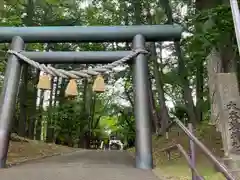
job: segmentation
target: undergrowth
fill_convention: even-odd
[[[154,171],[158,176],[163,177],[163,176],[168,179],[177,180],[191,180],[191,172],[188,166],[187,162],[181,154],[176,150],[172,151],[170,160],[168,160],[165,152],[161,152],[161,150],[170,146],[177,143],[182,145],[187,152],[189,148],[189,139],[179,128],[173,127],[169,133],[169,138],[153,136],[153,156],[155,168]],[[220,133],[216,131],[214,126],[210,126],[205,124],[206,125],[202,125],[195,130],[194,133],[198,138],[216,157],[221,158],[223,155],[221,137]],[[220,173],[216,171],[215,166],[209,161],[198,147],[196,147],[196,163],[197,169],[201,176],[206,180],[220,180],[225,179]],[[135,149],[133,148],[128,150],[130,153],[134,153]]]

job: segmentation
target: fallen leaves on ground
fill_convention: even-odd
[[[8,153],[7,164],[11,165],[12,164],[24,162],[30,160],[32,160],[45,157],[64,153],[68,153],[73,152],[77,150],[76,148],[72,148],[65,146],[58,145],[51,143],[45,143],[40,141],[30,140],[25,140],[23,141],[10,141],[9,149]]]

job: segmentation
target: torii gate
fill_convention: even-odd
[[[65,26],[61,27],[57,26],[45,27],[0,27],[0,43],[6,43],[11,42],[11,46],[10,49],[23,55],[37,62],[46,64],[69,63],[90,64],[103,63],[109,63],[115,61],[128,55],[132,51],[103,51],[91,52],[87,51],[83,52],[30,52],[24,51],[24,43],[49,43],[72,42],[133,42],[133,49],[145,49],[145,42],[168,41],[176,41],[180,40],[183,29],[180,25],[136,25],[134,26],[92,26],[88,27],[78,26]],[[133,62],[134,72],[134,81],[135,93],[134,97],[135,103],[136,139],[136,167],[143,169],[153,169],[152,149],[151,130],[149,106],[148,85],[148,71],[147,58],[145,54],[140,53],[135,57]],[[20,58],[13,54],[11,54],[8,58],[3,87],[1,92],[0,107],[0,168],[4,168],[6,163],[9,141],[9,135],[11,127],[11,122],[13,118],[21,73],[22,62]]]

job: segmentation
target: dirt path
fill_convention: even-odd
[[[159,180],[153,173],[152,171],[138,169],[134,168],[134,162],[127,152],[113,151],[99,151],[81,150],[81,151],[45,159],[33,162],[27,163],[7,169],[0,170],[1,180],[54,180],[52,179],[65,180],[67,179],[72,180]]]

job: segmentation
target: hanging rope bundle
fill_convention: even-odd
[[[50,79],[48,75],[44,73],[44,74],[39,77],[39,81],[37,85],[37,87],[38,89],[51,90],[51,83]]]
[[[100,93],[105,91],[105,86],[104,79],[101,75],[97,75],[97,76],[93,84],[93,88],[92,86],[94,92],[96,92]]]
[[[16,56],[20,59],[32,66],[44,72],[44,75],[41,76],[37,87],[40,89],[44,89],[48,90],[51,89],[51,83],[49,78],[48,75],[55,77],[55,76],[65,78],[69,78],[70,80],[67,86],[65,93],[66,96],[77,96],[77,86],[76,79],[83,78],[88,78],[92,76],[97,76],[93,84],[93,91],[96,92],[104,92],[105,90],[105,86],[104,79],[102,75],[104,73],[111,70],[115,67],[133,58],[139,54],[148,54],[148,51],[147,51],[143,49],[137,49],[132,51],[129,55],[118,60],[112,63],[96,68],[91,68],[84,70],[77,71],[71,70],[68,71],[63,69],[58,69],[51,66],[46,66],[45,64],[41,64],[37,62],[32,60],[18,52],[12,50],[8,50],[8,53]]]
[[[66,88],[65,92],[65,96],[68,97],[73,97],[77,96],[78,93],[77,88],[77,83],[75,79],[70,79],[70,80]]]

